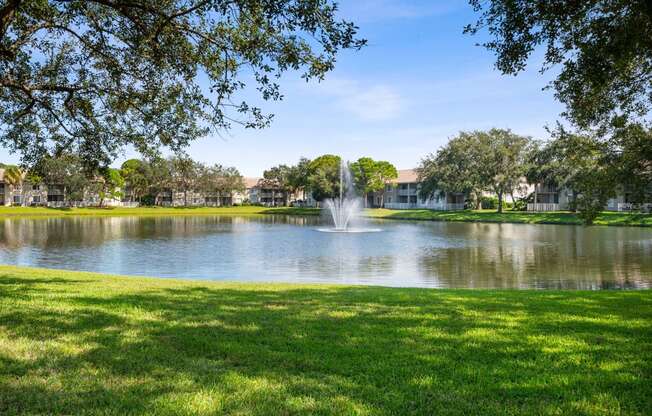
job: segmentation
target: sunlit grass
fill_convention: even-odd
[[[69,208],[63,209],[39,207],[0,207],[0,218],[17,217],[70,216],[164,216],[187,215],[266,215],[270,214],[285,215],[321,215],[321,210],[316,208],[280,207],[274,208],[255,206],[236,206],[234,207],[177,207],[99,208]],[[583,224],[575,213],[565,211],[553,212],[534,212],[512,211],[507,210],[502,213],[498,213],[494,210],[435,211],[423,209],[407,210],[369,209],[364,211],[364,216],[375,218],[411,220],[511,223],[550,224]],[[629,213],[623,212],[602,212],[595,221],[595,225],[638,226],[652,226],[652,214]]]
[[[478,222],[512,223],[547,224],[582,224],[582,220],[574,213],[566,211],[544,212],[505,211],[499,214],[496,210],[435,211],[423,209],[404,210],[372,209],[365,213],[371,217],[390,219],[447,221]],[[594,224],[599,225],[651,226],[652,226],[652,214],[648,214],[621,212],[603,212],[595,219]]]
[[[652,413],[652,291],[509,291],[401,289],[343,286],[217,283],[117,277],[96,274],[1,266],[0,271],[0,414],[233,414],[252,415],[303,414],[424,414],[515,414],[646,415]]]

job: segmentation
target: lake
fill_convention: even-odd
[[[380,228],[380,232],[343,234],[318,232],[327,222],[319,217],[277,216],[177,216],[173,217],[90,217],[27,219],[5,219],[0,222],[0,263],[6,264],[119,274],[215,280],[339,283],[371,285],[444,288],[639,289],[652,287],[652,229],[631,227],[594,227],[543,225],[419,222],[384,220],[370,221],[364,226]]]

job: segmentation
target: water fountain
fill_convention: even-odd
[[[325,200],[325,206],[330,213],[334,226],[333,228],[323,228],[318,230],[325,232],[336,232],[341,233],[350,232],[375,232],[381,229],[352,227],[351,224],[360,214],[362,205],[361,200],[355,193],[352,177],[347,162],[341,161],[339,171],[340,176],[339,189],[339,197]]]

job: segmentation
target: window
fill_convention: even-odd
[[[33,185],[32,186],[32,190],[36,191],[40,190],[40,186],[39,184],[35,184]]]
[[[21,196],[19,195],[14,195],[13,198],[13,203],[16,204],[20,204],[21,202]]]
[[[34,196],[32,200],[33,203],[36,204],[40,204],[41,200],[41,197],[39,196]]]
[[[47,201],[50,202],[63,202],[64,200],[64,196],[60,194],[48,194]]]

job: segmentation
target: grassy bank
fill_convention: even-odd
[[[159,216],[182,215],[267,215],[271,214],[286,215],[320,215],[320,210],[316,208],[302,208],[284,207],[272,208],[256,206],[239,206],[235,207],[177,207],[99,208],[56,208],[34,207],[0,207],[0,217],[86,216]],[[539,213],[516,211],[506,211],[498,214],[495,210],[468,211],[435,211],[423,209],[407,210],[368,209],[364,215],[373,218],[410,220],[506,223],[553,224],[564,224],[579,225],[583,223],[574,213],[562,211],[558,212],[543,212]],[[595,221],[595,225],[630,226],[652,226],[652,214],[645,214],[618,212],[602,212]]]
[[[248,414],[259,415],[282,414],[521,414],[642,415],[652,413],[652,291],[626,292],[421,290],[366,287],[216,283],[113,277],[95,274],[9,267],[0,267],[0,414]]]
[[[371,217],[390,219],[418,220],[475,222],[510,223],[547,224],[562,224],[581,225],[582,222],[575,213],[565,211],[551,212],[540,212],[506,211],[499,213],[495,210],[435,211],[423,209],[411,210],[397,210],[376,209],[367,211],[367,215]],[[620,212],[603,212],[593,221],[597,225],[626,226],[652,226],[652,214],[647,214]]]
[[[298,208],[286,207],[272,208],[256,206],[235,206],[233,207],[147,207],[127,208],[117,207],[95,208],[58,208],[36,207],[0,207],[0,217],[31,217],[54,216],[160,216],[183,215],[250,215],[273,214],[298,215],[318,215],[321,210],[313,208]]]

